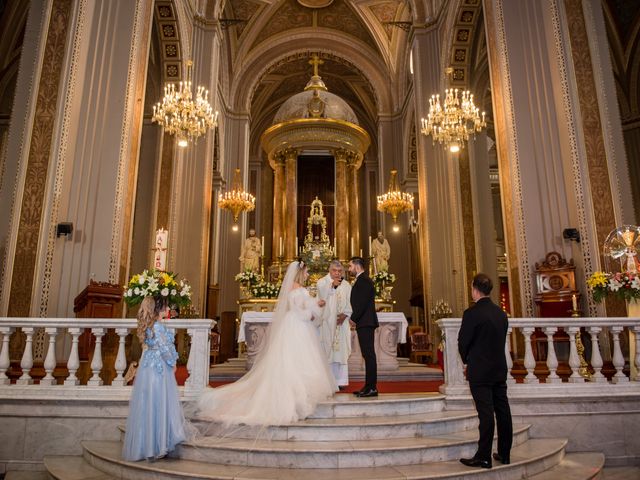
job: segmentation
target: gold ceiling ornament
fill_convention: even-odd
[[[479,108],[475,107],[473,95],[469,90],[462,90],[450,88],[445,90],[444,101],[444,107],[440,101],[440,94],[433,94],[429,101],[429,112],[427,118],[421,118],[421,133],[427,136],[431,135],[434,143],[437,142],[449,147],[451,152],[458,152],[469,139],[486,127],[485,112],[480,115]],[[450,75],[454,70],[448,67],[445,72]]]
[[[234,223],[233,230],[237,232],[237,224],[239,215],[244,211],[249,212],[255,210],[255,197],[250,193],[244,190],[241,179],[240,169],[235,169],[233,182],[231,190],[224,193],[220,193],[218,197],[218,207],[222,209],[226,209],[232,212]]]
[[[206,133],[208,129],[213,128],[217,125],[218,112],[213,110],[208,100],[208,91],[202,86],[197,87],[195,101],[192,94],[192,89],[191,73],[193,62],[190,60],[185,63],[187,67],[186,80],[178,83],[166,83],[164,90],[165,94],[162,100],[154,106],[152,120],[162,126],[166,132],[177,137],[179,147],[186,147],[190,140],[195,140]]]
[[[391,215],[394,223],[393,230],[398,232],[397,218],[399,214],[405,211],[409,211],[413,209],[413,205],[414,199],[412,194],[401,192],[398,187],[397,182],[397,169],[392,169],[390,173],[389,188],[387,192],[377,197],[377,208],[379,211],[387,213]]]

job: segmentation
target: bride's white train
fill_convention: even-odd
[[[318,403],[325,400],[335,392],[336,386],[311,318],[317,318],[322,314],[317,299],[311,297],[307,289],[300,287],[308,275],[306,268],[302,262],[295,261],[290,264],[284,278],[268,336],[265,340],[266,344],[258,356],[251,370],[239,380],[231,384],[205,391],[188,410],[198,418],[220,422],[228,426],[241,424],[250,425],[284,425],[303,419],[312,414]]]

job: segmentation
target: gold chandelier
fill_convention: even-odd
[[[412,194],[408,193],[404,193],[400,191],[397,185],[397,170],[392,169],[390,173],[389,188],[387,192],[377,197],[377,208],[379,211],[387,213],[391,215],[394,223],[393,230],[398,232],[397,218],[399,214],[405,211],[409,211],[413,209],[413,205],[414,199]]]
[[[429,101],[429,110],[428,117],[421,119],[421,133],[432,136],[433,141],[448,146],[451,152],[458,152],[469,138],[486,126],[484,111],[480,116],[479,108],[475,106],[473,96],[468,90],[461,90],[450,88],[445,90],[444,106],[440,105],[440,94],[433,94]],[[454,70],[449,68],[445,71],[449,74]]]
[[[255,197],[250,193],[243,189],[240,174],[240,169],[235,169],[233,182],[231,190],[224,193],[220,193],[218,197],[218,208],[230,210],[233,216],[234,223],[233,230],[237,231],[238,228],[237,223],[239,215],[244,211],[253,211],[255,208]]]
[[[218,111],[214,112],[208,100],[208,91],[202,86],[197,86],[196,97],[194,101],[192,93],[191,71],[193,63],[190,59],[186,62],[187,68],[186,81],[179,82],[178,86],[174,83],[165,84],[163,100],[154,106],[152,120],[161,125],[165,131],[172,135],[176,135],[179,147],[187,147],[189,140],[194,140],[206,133],[208,129],[217,126]]]

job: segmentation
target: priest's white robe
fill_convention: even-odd
[[[344,279],[337,288],[333,288],[331,277],[328,274],[317,282],[317,290],[318,298],[326,302],[323,312],[322,321],[319,327],[320,340],[335,378],[338,386],[345,386],[349,384],[348,369],[348,359],[351,353],[351,331],[349,321],[352,310],[350,303],[351,285]],[[337,325],[337,317],[341,313],[347,317],[341,325]]]

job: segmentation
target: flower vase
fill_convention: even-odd
[[[629,327],[629,355],[630,373],[630,377],[632,380],[637,378],[638,373],[637,368],[635,364],[636,350],[636,333]],[[627,307],[628,317],[640,318],[640,301],[637,299],[633,299],[628,301],[627,302]]]
[[[381,296],[382,296],[382,299],[388,302],[390,302],[392,299],[391,292],[393,288],[393,286],[384,286],[383,289]]]
[[[250,289],[248,286],[240,284],[240,298],[242,299],[246,299],[251,298],[251,294]]]

